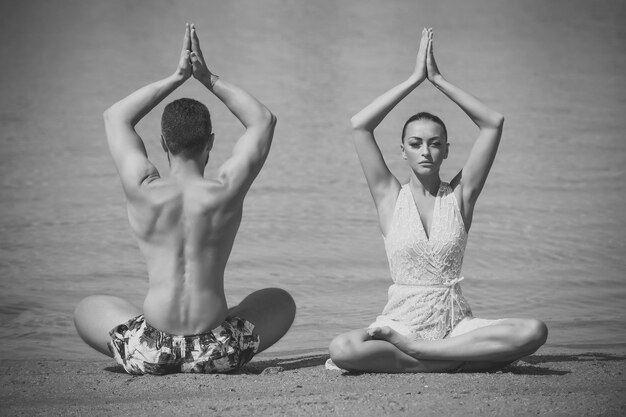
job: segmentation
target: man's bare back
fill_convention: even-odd
[[[241,221],[242,207],[240,201],[230,201],[225,197],[222,184],[200,178],[185,180],[177,178],[155,179],[147,186],[139,202],[129,202],[129,220],[148,268],[149,288],[143,307],[146,320],[158,329],[175,334],[198,334],[213,329],[225,319],[228,310],[224,293],[224,271]]]
[[[113,356],[130,373],[211,372],[227,372],[242,366],[254,355],[278,341],[290,327],[295,315],[295,305],[289,293],[274,287],[253,292],[237,306],[228,308],[224,292],[224,273],[242,217],[242,207],[245,196],[264,163],[272,141],[276,118],[266,107],[248,93],[213,74],[207,68],[194,27],[187,25],[178,68],[174,75],[145,86],[111,106],[104,115],[108,144],[127,198],[129,223],[147,264],[149,289],[141,309],[118,297],[102,295],[86,297],[75,309],[75,326],[85,342],[100,352]],[[204,172],[214,141],[209,112],[203,104],[191,99],[178,99],[165,106],[162,119],[162,145],[170,163],[170,176],[162,178],[147,156],[144,144],[133,127],[154,107],[192,75],[230,109],[247,130],[234,145],[232,156],[223,163],[214,179],[204,179]]]

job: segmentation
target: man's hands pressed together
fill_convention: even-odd
[[[187,23],[186,25],[184,39],[180,57],[177,69],[174,75],[178,78],[183,82],[184,82],[191,77],[193,70],[190,59],[191,50],[190,29],[190,25]]]
[[[211,72],[208,68],[202,52],[200,48],[200,42],[194,25],[192,23],[191,28],[191,47],[190,60],[192,65],[194,78],[195,78],[201,82],[208,88],[212,88],[219,77]]]

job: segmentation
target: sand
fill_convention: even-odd
[[[440,416],[491,415],[506,416],[537,415],[564,416],[593,415],[626,416],[625,375],[626,355],[611,353],[560,353],[544,350],[496,373],[434,374],[354,374],[325,370],[323,365],[328,355],[319,354],[289,358],[257,358],[238,374],[222,375],[179,374],[163,376],[129,376],[111,360],[91,361],[45,360],[23,361],[1,360],[0,365],[0,414],[13,416],[32,415],[132,415],[137,416],[160,415],[279,416],[287,415],[392,416]]]

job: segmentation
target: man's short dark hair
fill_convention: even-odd
[[[161,121],[162,134],[168,149],[172,155],[182,155],[186,157],[191,157],[203,150],[207,143],[212,132],[212,127],[209,110],[205,105],[195,100],[187,98],[181,98],[168,104],[164,109]]]

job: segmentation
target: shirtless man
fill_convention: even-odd
[[[246,92],[211,73],[206,65],[194,26],[187,24],[178,68],[173,75],[144,87],[111,106],[104,114],[108,144],[127,198],[129,223],[148,266],[149,288],[142,309],[119,297],[100,295],[87,297],[76,307],[74,319],[78,333],[85,342],[98,351],[113,357],[131,374],[162,374],[176,372],[227,372],[238,369],[250,360],[252,356],[274,344],[287,332],[295,317],[295,303],[285,290],[271,288],[254,292],[233,308],[228,308],[224,292],[224,272],[241,220],[244,197],[261,169],[270,149],[276,118],[265,106]],[[162,144],[170,163],[171,175],[164,179],[149,160],[143,142],[133,128],[146,114],[192,75],[221,100],[247,129],[234,147],[232,156],[221,166],[216,179],[205,179],[203,175],[214,140],[208,109],[196,100],[180,99],[167,105],[162,116]]]

